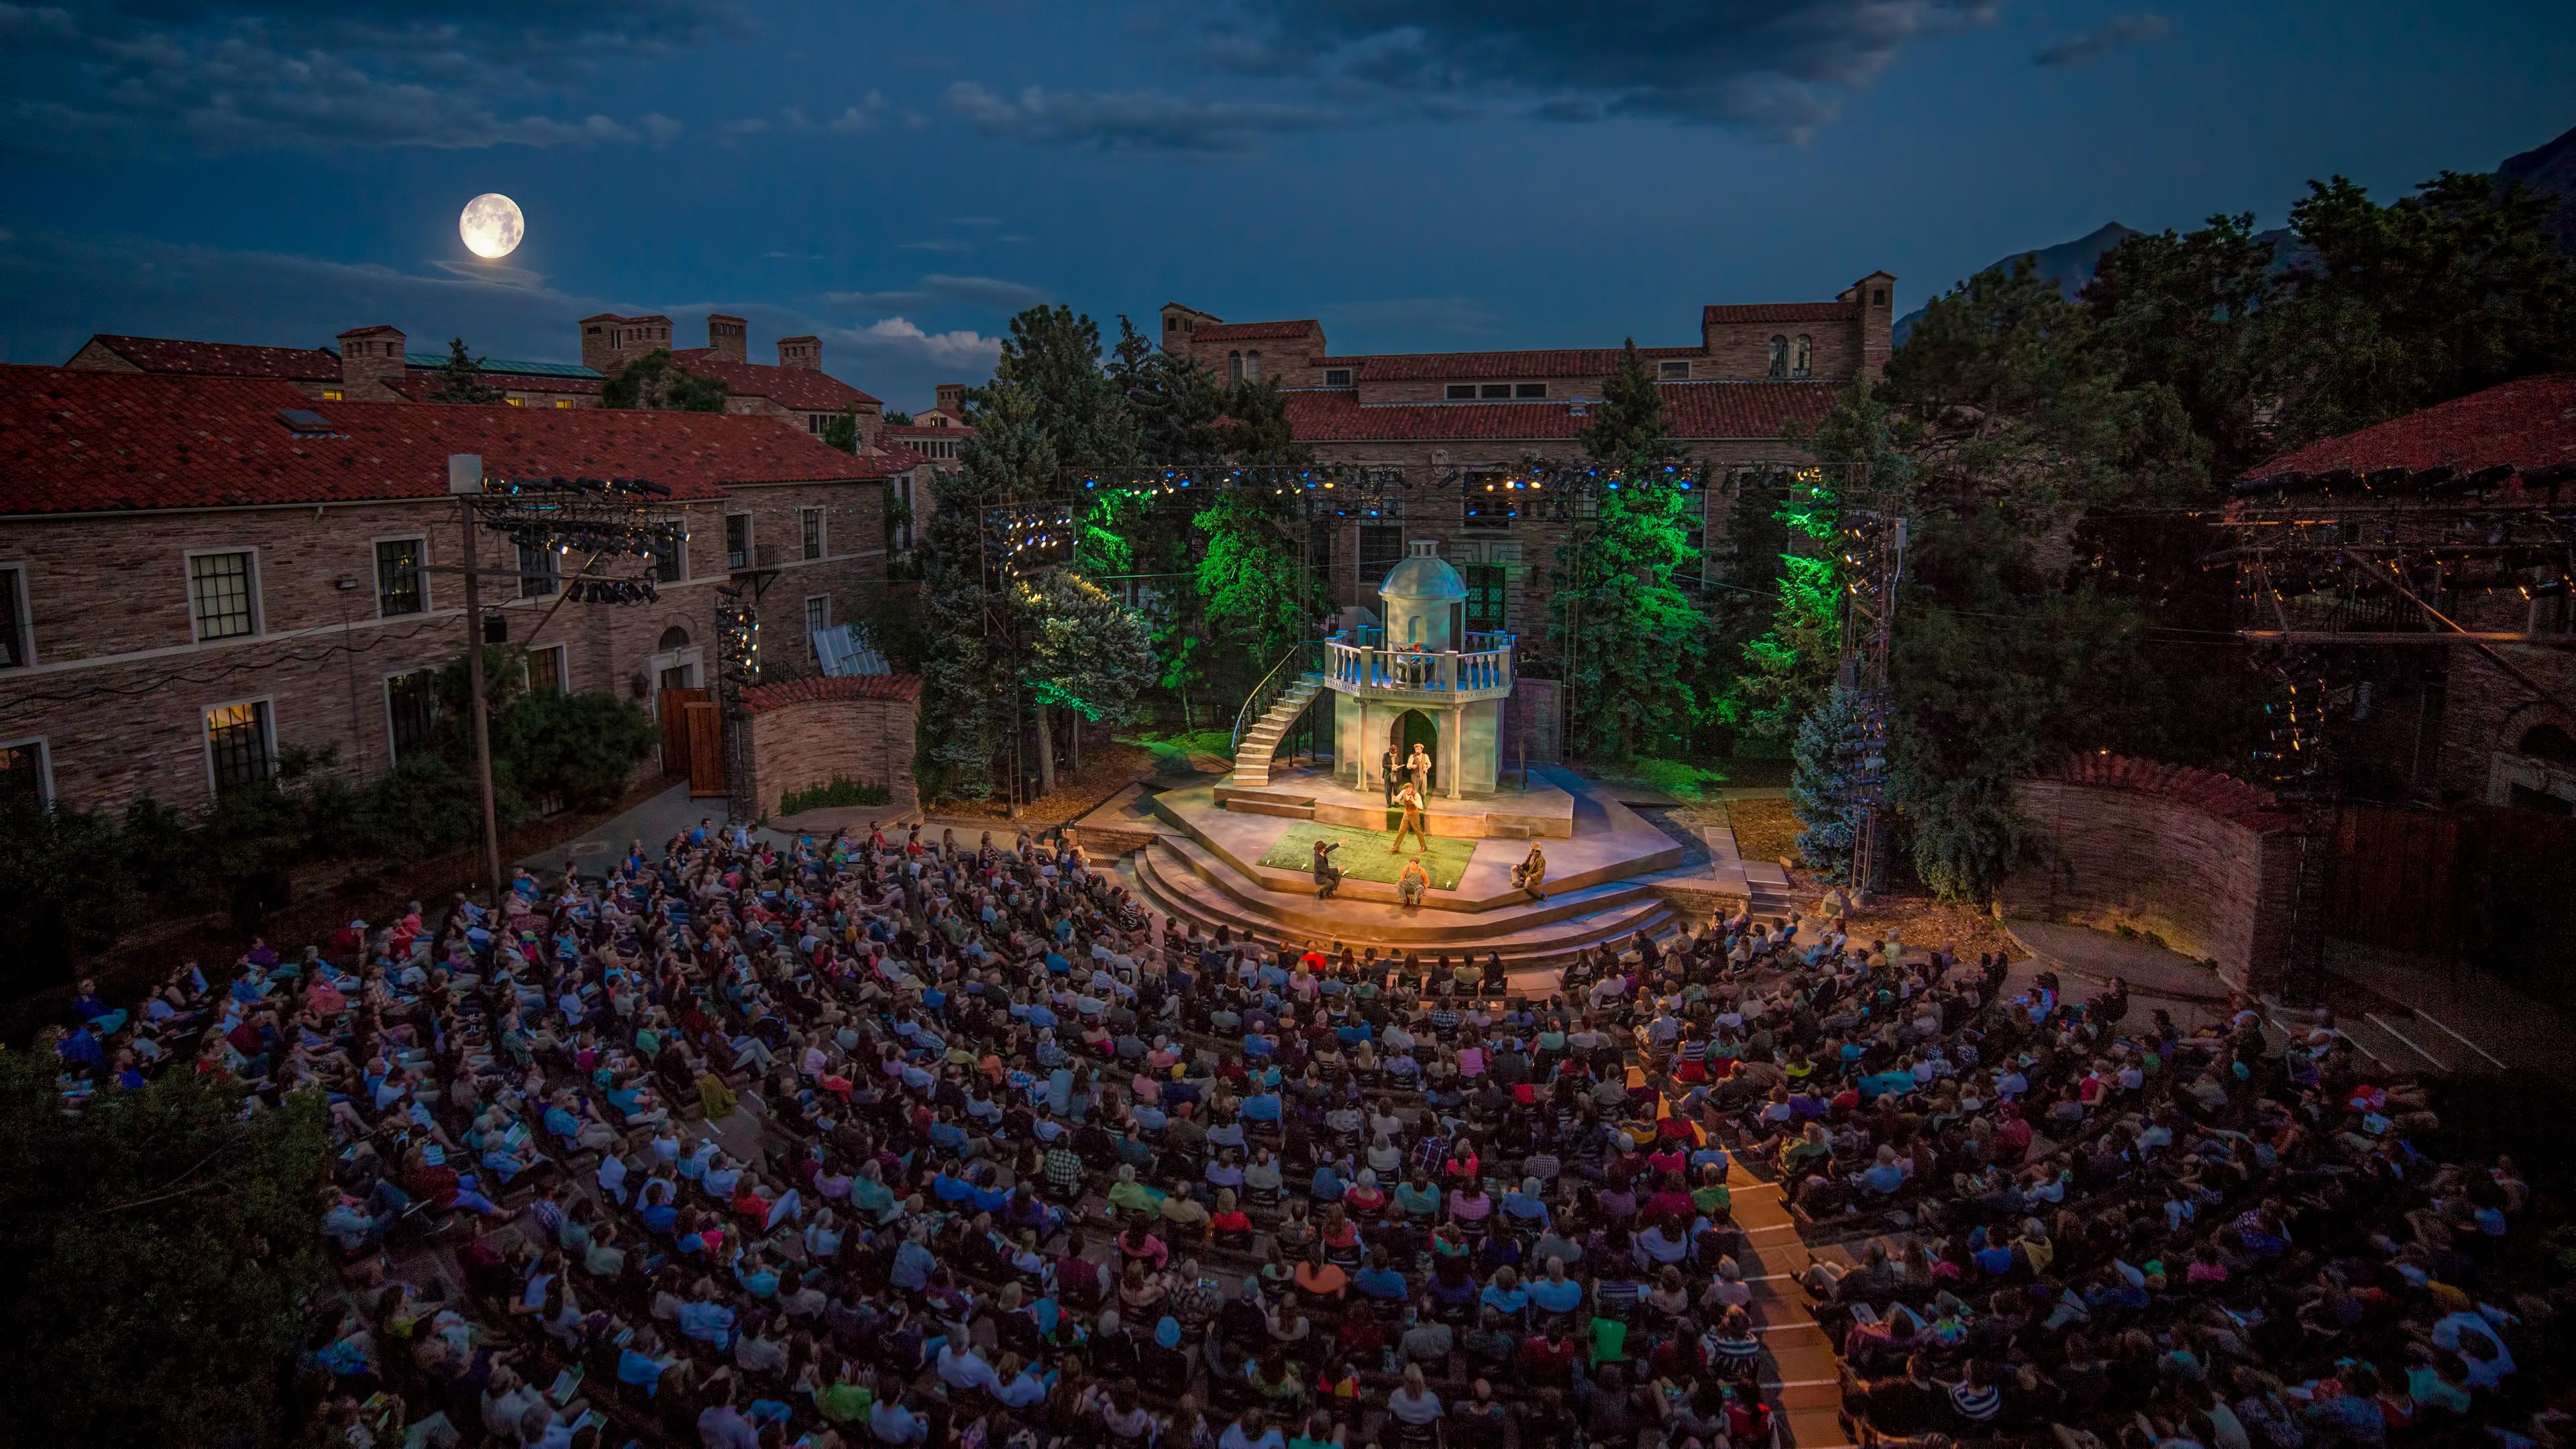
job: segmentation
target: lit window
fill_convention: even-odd
[[[269,708],[264,700],[214,707],[205,712],[205,725],[214,782],[219,792],[267,781],[274,770]]]
[[[335,388],[325,388],[321,394],[322,399],[328,401],[337,401],[344,400],[344,390]]]
[[[374,546],[380,616],[387,617],[419,613],[425,608],[422,565],[423,539],[382,540]]]
[[[253,554],[243,551],[194,555],[189,558],[192,615],[200,642],[253,635],[257,632]]]
[[[557,409],[571,409],[574,405],[571,399],[565,398],[558,398],[553,403],[553,407]]]
[[[513,394],[506,397],[506,401],[509,406],[520,407],[525,405],[525,400],[523,396]]]

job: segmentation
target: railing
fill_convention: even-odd
[[[1320,641],[1308,640],[1295,645],[1281,657],[1247,696],[1234,723],[1230,751],[1238,754],[1243,737],[1273,706],[1293,688],[1316,654]]]
[[[1507,691],[1512,683],[1514,636],[1506,633],[1469,633],[1470,650],[1431,651],[1410,646],[1384,647],[1374,642],[1377,629],[1344,631],[1325,642],[1327,685],[1348,693],[1486,694]]]

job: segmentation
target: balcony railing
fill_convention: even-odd
[[[1469,632],[1464,650],[1435,651],[1405,644],[1385,645],[1380,628],[1363,628],[1340,632],[1326,639],[1326,682],[1330,688],[1355,695],[1458,700],[1492,697],[1508,693],[1512,683],[1515,636],[1502,632]]]

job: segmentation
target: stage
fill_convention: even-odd
[[[1492,794],[1452,798],[1435,795],[1425,806],[1425,833],[1446,838],[1563,841],[1575,837],[1576,800],[1569,790],[1534,771],[1527,790],[1506,788]],[[1213,800],[1227,812],[1306,820],[1392,833],[1399,817],[1381,790],[1344,787],[1329,772],[1307,769],[1273,769],[1265,786],[1238,786],[1229,780],[1214,787]]]

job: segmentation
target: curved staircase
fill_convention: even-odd
[[[1259,718],[1245,729],[1237,742],[1231,783],[1238,786],[1263,787],[1270,783],[1272,763],[1278,746],[1306,708],[1324,689],[1324,679],[1320,673],[1308,673],[1297,676]]]

